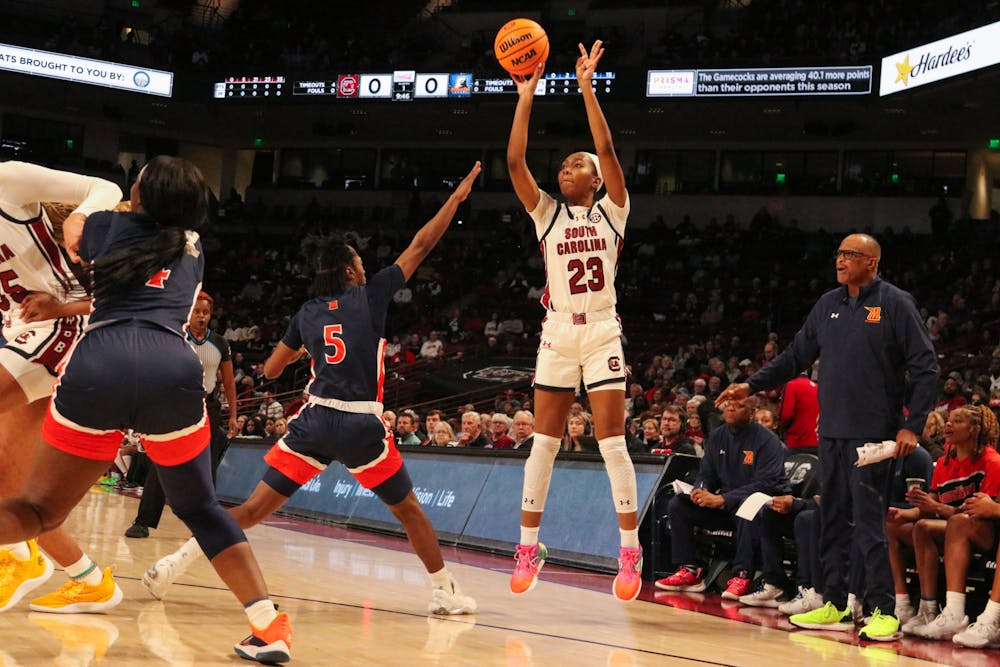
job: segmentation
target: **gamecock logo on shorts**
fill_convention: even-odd
[[[617,372],[621,370],[622,366],[620,357],[615,356],[608,358],[608,366],[611,371]]]
[[[35,336],[36,332],[32,329],[21,334],[15,338],[15,343],[21,345],[25,345],[31,337]]]

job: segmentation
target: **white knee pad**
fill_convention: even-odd
[[[604,460],[610,482],[613,501],[617,513],[629,513],[638,511],[637,502],[637,486],[634,468],[627,450],[625,437],[624,435],[605,438],[598,441],[600,452]]]
[[[530,454],[525,463],[522,502],[522,510],[533,512],[542,512],[544,507],[555,459],[561,444],[560,439],[537,433],[533,437],[533,442]]]

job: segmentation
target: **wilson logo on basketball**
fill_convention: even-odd
[[[527,33],[507,39],[498,44],[496,48],[498,49],[500,53],[505,53],[518,44],[527,41],[534,39],[535,35],[531,33]]]
[[[865,323],[880,323],[881,319],[881,307],[866,307],[865,308],[868,313]]]

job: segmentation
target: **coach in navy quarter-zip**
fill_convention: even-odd
[[[935,353],[912,296],[877,276],[881,249],[875,238],[864,234],[851,234],[842,241],[835,260],[839,287],[821,296],[789,347],[776,359],[756,373],[745,383],[732,385],[719,396],[718,403],[782,385],[819,358],[819,449],[823,499],[820,506],[822,527],[821,550],[824,575],[824,600],[836,606],[836,619],[818,629],[839,629],[846,604],[849,567],[856,566],[859,580],[863,571],[865,591],[851,591],[864,598],[865,612],[881,617],[861,630],[862,638],[886,640],[898,634],[898,622],[893,618],[895,606],[885,532],[885,510],[892,460],[857,468],[857,447],[867,442],[891,439],[897,442],[897,458],[912,452],[932,404],[939,371]],[[906,406],[907,381],[913,391]],[[875,624],[889,628],[884,633],[875,629]]]

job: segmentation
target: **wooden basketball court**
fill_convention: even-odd
[[[512,597],[507,590],[509,559],[449,548],[444,556],[465,590],[477,599],[480,613],[467,617],[429,618],[425,611],[430,592],[425,572],[404,541],[340,528],[305,526],[300,522],[277,518],[248,532],[275,600],[291,616],[294,630],[293,665],[496,665],[508,667],[587,665],[626,667],[649,665],[726,665],[779,667],[798,665],[914,665],[930,663],[897,654],[898,644],[862,648],[800,632],[784,632],[775,618],[752,624],[658,604],[648,583],[642,599],[625,605],[611,597],[609,576],[547,566],[537,587],[525,597]],[[160,528],[147,539],[127,539],[122,535],[137,511],[137,499],[93,490],[72,515],[68,527],[99,565],[113,564],[126,600],[108,615],[63,615],[28,613],[26,600],[1,616],[0,666],[175,665],[247,665],[232,652],[232,645],[248,633],[245,615],[206,561],[201,561],[180,579],[163,602],[151,599],[139,580],[149,563],[174,550],[188,535],[178,520],[167,510]],[[961,651],[941,642],[933,659],[967,667],[990,663],[1000,652]],[[45,594],[63,583],[64,575],[59,570],[39,591]]]

